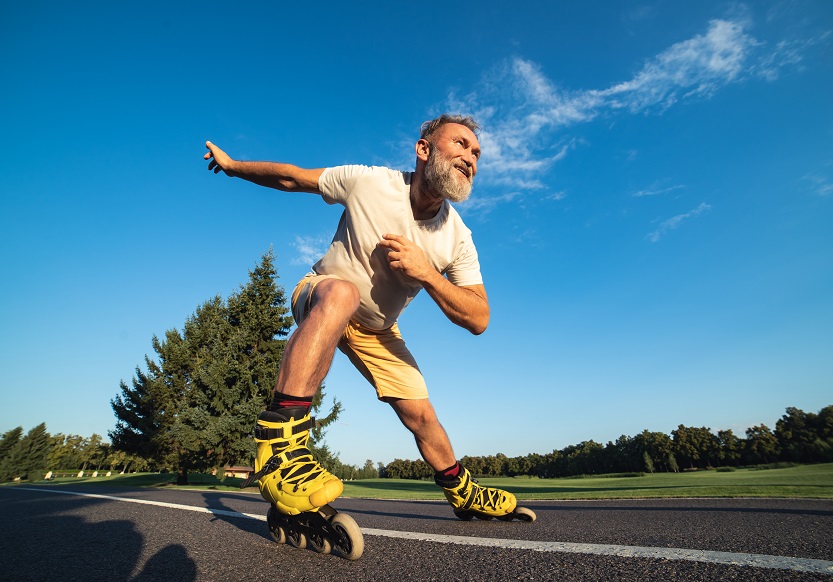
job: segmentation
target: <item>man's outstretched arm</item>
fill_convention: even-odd
[[[234,160],[219,147],[209,141],[205,144],[209,151],[204,156],[204,160],[209,160],[208,169],[216,174],[222,171],[228,176],[241,178],[259,185],[290,192],[304,192],[322,194],[317,183],[324,169],[304,169],[291,164],[272,162],[256,162]]]

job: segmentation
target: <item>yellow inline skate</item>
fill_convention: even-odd
[[[337,512],[329,504],[343,492],[343,483],[318,463],[308,448],[309,432],[315,425],[315,420],[307,413],[296,419],[292,417],[287,418],[279,412],[266,411],[260,414],[255,429],[256,453],[254,474],[244,483],[243,488],[257,480],[262,497],[272,505],[266,517],[272,538],[279,543],[287,542],[298,548],[310,547],[320,553],[333,553],[349,560],[358,559],[363,552],[364,543],[361,531],[351,516]]]
[[[509,492],[494,488],[480,486],[467,469],[461,466],[458,476],[452,477],[436,476],[435,481],[444,491],[445,496],[454,509],[454,513],[458,518],[468,521],[475,517],[482,520],[488,520],[495,518],[505,521],[516,519],[526,522],[533,522],[536,518],[535,512],[525,507],[518,507],[515,496]]]

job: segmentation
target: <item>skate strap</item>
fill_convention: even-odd
[[[313,455],[307,448],[299,448],[286,452],[273,455],[264,465],[261,470],[253,474],[240,485],[241,489],[245,488],[267,475],[277,470],[282,465],[298,457],[306,455]]]
[[[254,431],[254,437],[258,440],[269,441],[279,439],[288,439],[297,434],[315,428],[316,424],[315,418],[309,417],[307,420],[294,425],[287,423],[283,426],[279,428],[270,428],[256,424]]]
[[[474,481],[471,477],[470,473],[466,471],[461,480],[461,485],[459,488],[460,491],[464,491],[468,490],[468,496],[461,508],[465,510],[469,509],[472,505],[475,499],[475,486],[470,487],[469,481]]]

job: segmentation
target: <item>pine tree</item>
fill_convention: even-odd
[[[147,374],[138,369],[131,388],[122,382],[121,393],[111,401],[118,423],[110,435],[116,449],[148,458],[178,471],[178,483],[187,482],[187,472],[252,462],[256,448],[251,435],[255,420],[270,398],[275,384],[288,333],[292,323],[283,288],[278,285],[273,253],[271,249],[249,275],[249,280],[225,302],[218,296],[200,306],[186,321],[181,333],[175,329],[167,332],[163,341],[154,337],[152,344],[157,356],[156,361],[146,357]],[[320,421],[312,437],[320,441],[323,428],[338,417],[342,406],[335,400],[331,412]],[[320,389],[312,408],[318,410],[324,397]]]
[[[46,465],[46,460],[52,444],[50,436],[47,432],[45,423],[41,423],[32,429],[12,447],[0,466],[0,480],[7,481],[17,477],[30,480],[39,480]]]
[[[13,448],[17,445],[21,438],[23,433],[23,429],[21,425],[4,433],[0,442],[0,462],[2,462],[9,454]]]

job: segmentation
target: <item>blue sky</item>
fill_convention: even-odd
[[[458,207],[473,231],[492,307],[491,328],[478,338],[451,325],[424,293],[407,309],[399,324],[427,379],[433,401],[459,455],[544,453],[591,438],[602,443],[646,429],[669,432],[680,423],[742,432],[754,423],[774,424],[788,405],[814,412],[833,402],[833,7],[825,1],[766,1],[755,2],[486,2],[476,5],[372,3],[234,7],[222,3],[132,4],[15,3],[6,7],[0,28],[2,198],[0,204],[0,252],[4,283],[0,291],[0,431],[46,422],[50,433],[104,434],[115,425],[109,402],[151,351],[151,338],[181,324],[205,299],[234,292],[270,245],[276,250],[281,282],[289,291],[327,245],[341,213],[314,196],[273,191],[205,171],[204,142],[210,139],[238,158],[286,161],[310,168],[357,162],[412,169],[418,126],[443,111],[474,113],[482,123],[483,154],[472,198]],[[340,353],[325,383],[346,409],[326,440],[346,463],[418,457],[410,437]]]

